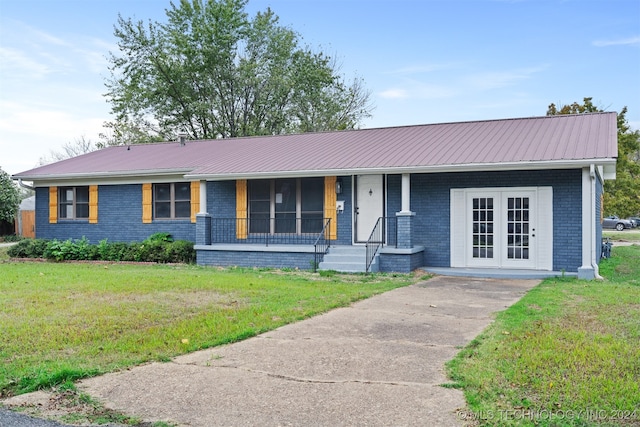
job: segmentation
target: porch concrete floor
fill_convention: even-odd
[[[429,267],[428,267],[421,267],[420,270],[435,274],[446,276],[465,277],[490,278],[503,279],[543,279],[549,277],[554,277],[565,276],[576,277],[578,273],[555,271],[542,271],[534,270],[512,269],[466,268]]]

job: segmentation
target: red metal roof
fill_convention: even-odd
[[[462,167],[468,169],[502,165],[506,168],[523,168],[530,164],[587,164],[594,159],[614,161],[617,156],[617,115],[613,113],[549,116],[528,118],[437,124],[315,133],[198,141],[187,141],[184,146],[177,142],[111,147],[20,173],[13,177],[29,180],[83,177],[152,175],[166,173],[178,173],[198,178],[232,179],[244,176],[257,176],[366,173],[370,171],[392,173],[399,171],[428,172]]]

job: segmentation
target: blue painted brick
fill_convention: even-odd
[[[92,244],[104,239],[115,242],[126,242],[141,241],[153,234],[159,232],[168,232],[176,239],[195,241],[195,225],[188,220],[155,220],[149,224],[142,224],[142,184],[128,184],[126,185],[99,185],[98,190],[98,224],[91,224],[86,220],[59,220],[56,224],[49,223],[49,188],[36,188],[36,237],[46,239],[57,239],[61,240],[87,238]]]

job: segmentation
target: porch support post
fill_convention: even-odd
[[[199,192],[200,202],[199,213],[202,214],[206,214],[207,212],[207,185],[206,180],[201,180],[200,183],[200,188]]]
[[[210,245],[212,241],[212,220],[211,216],[208,212],[207,205],[207,184],[206,180],[200,180],[199,191],[200,204],[199,211],[196,215],[196,245]]]
[[[410,202],[410,174],[406,173],[402,174],[401,189],[401,213],[407,214],[411,213]]]
[[[198,213],[196,216],[196,245],[210,245],[212,241],[212,219],[210,214],[206,213]]]
[[[397,248],[401,248],[406,249],[413,248],[412,233],[413,235],[413,220],[415,213],[410,210],[410,174],[406,173],[402,174],[401,187],[401,211],[396,213],[397,227]]]
[[[415,212],[396,212],[397,226],[397,248],[408,249],[413,247],[412,236],[413,220],[415,216]]]

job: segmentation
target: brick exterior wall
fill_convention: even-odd
[[[417,174],[411,175],[411,209],[416,215],[412,218],[413,246],[425,246],[423,255],[388,256],[380,262],[382,271],[409,271],[420,266],[450,267],[450,189],[458,188],[553,186],[554,251],[553,270],[576,271],[581,264],[581,169],[570,170]],[[124,185],[100,185],[98,192],[98,224],[89,224],[88,220],[58,220],[57,224],[49,224],[49,188],[36,188],[36,237],[49,239],[88,238],[93,244],[105,238],[111,241],[140,241],[157,232],[169,232],[177,239],[196,240],[196,225],[188,220],[154,221],[150,224],[142,224],[142,189],[140,184]],[[198,251],[198,262],[201,264],[310,268],[314,254],[302,253],[222,251]],[[207,182],[207,210],[212,218],[236,218],[236,194],[235,181]],[[334,244],[347,245],[352,243],[353,188],[351,176],[342,176],[343,192],[337,199],[345,202],[344,212],[338,215],[338,237]],[[393,218],[401,208],[401,175],[387,175],[386,215]],[[602,192],[602,186],[598,181],[597,218],[600,218],[599,196]],[[597,240],[603,235],[598,231]]]
[[[312,269],[314,261],[314,252],[285,252],[263,251],[248,251],[240,250],[236,251],[226,250],[204,250],[197,250],[197,263],[200,265],[229,266],[267,268],[296,268],[302,270]]]
[[[413,224],[413,245],[425,247],[423,265],[427,266],[442,267],[450,267],[450,189],[456,188],[553,186],[553,199],[554,249],[553,268],[558,271],[563,270],[574,272],[581,266],[582,225],[581,214],[581,169],[569,170],[454,173],[430,174],[415,174],[411,176],[411,210],[416,213]],[[387,199],[388,215],[400,210],[399,176],[388,176],[389,189]]]
[[[423,266],[425,266],[424,261],[424,256],[422,252],[416,252],[418,253],[406,254],[402,254],[382,253],[379,258],[380,264],[380,272],[396,272],[407,273]]]
[[[176,239],[182,239],[195,242],[195,225],[188,220],[160,220],[147,224],[142,223],[142,184],[130,184],[128,185],[99,185],[98,190],[98,224],[89,224],[88,220],[59,220],[56,224],[49,223],[49,188],[36,188],[36,237],[44,239],[57,239],[61,240],[86,238],[92,243],[97,243],[101,240],[106,239],[113,242],[126,242],[141,241],[153,234],[159,232],[168,232]]]
[[[337,195],[337,200],[344,200],[344,212],[337,215],[338,224],[337,233],[337,240],[332,244],[343,245],[352,245],[352,216],[354,211],[353,202],[353,185],[351,176],[342,176],[337,178],[342,179],[343,187],[342,185],[343,190],[342,194]]]

